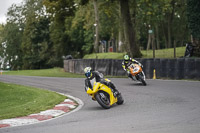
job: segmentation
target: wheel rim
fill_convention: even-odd
[[[101,99],[104,104],[109,105],[110,103],[110,102],[107,96],[106,97],[104,93],[100,93],[99,92],[100,96]]]

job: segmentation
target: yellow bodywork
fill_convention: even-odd
[[[111,105],[117,102],[117,98],[114,97],[113,93],[109,87],[105,85],[100,83],[101,82],[94,82],[93,89],[89,88],[87,90],[87,95],[88,93],[91,97],[92,96],[93,99],[95,99],[95,94],[99,91],[103,91],[109,94],[110,98],[110,105]]]

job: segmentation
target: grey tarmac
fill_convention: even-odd
[[[111,133],[179,133],[196,133],[200,132],[200,81],[169,80],[147,80],[147,87],[134,82],[127,78],[113,78],[111,80],[122,94],[124,98],[125,102],[123,105],[115,105],[107,110],[100,107],[97,102],[93,101],[86,93],[84,89],[84,78],[64,78],[20,76],[12,76],[0,75],[0,81],[36,87],[50,90],[74,96],[80,99],[84,102],[84,106],[78,111],[49,121],[17,127],[4,128],[0,129],[0,133],[92,133],[100,133],[104,132]]]

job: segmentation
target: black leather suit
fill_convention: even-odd
[[[112,89],[113,92],[118,92],[118,91],[112,82],[110,82],[106,81],[103,77],[103,74],[98,72],[99,71],[92,71],[91,74],[92,72],[92,76],[88,78],[85,79],[85,87],[94,88],[92,86],[94,85],[92,85],[95,80],[95,82],[99,82],[103,84],[104,84]]]

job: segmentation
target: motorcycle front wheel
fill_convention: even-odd
[[[146,86],[146,82],[145,81],[141,75],[138,75],[139,80],[141,81],[144,86]]]
[[[96,93],[95,97],[97,101],[103,108],[108,109],[110,108],[110,102],[109,98],[105,92],[100,92]]]

